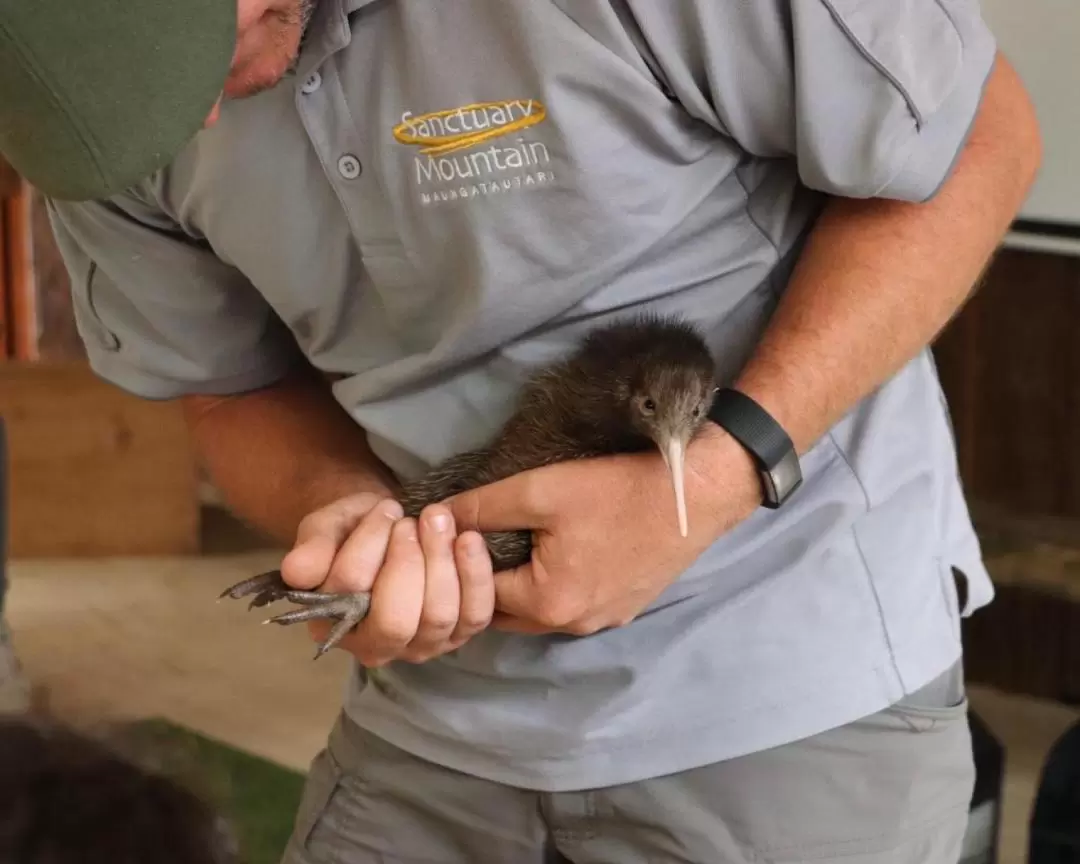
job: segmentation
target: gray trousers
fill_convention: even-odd
[[[745,864],[842,861],[846,864],[955,864],[959,859],[974,783],[974,766],[960,666],[886,711],[802,741],[682,773],[609,788],[552,794],[516,789],[455,772],[414,757],[365,732],[343,716],[331,734],[328,748],[314,760],[284,864],[668,864]]]

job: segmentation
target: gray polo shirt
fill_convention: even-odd
[[[974,0],[822,0],[727,2],[712,0],[321,0],[295,77],[254,98],[226,105],[217,127],[200,134],[167,170],[109,202],[53,205],[54,226],[73,279],[76,314],[94,369],[110,382],[147,398],[240,391],[276,381],[300,353],[336,378],[335,395],[369,435],[375,451],[403,477],[485,440],[505,418],[524,375],[568,349],[592,325],[646,307],[686,314],[707,332],[722,376],[734,375],[752,349],[785,285],[790,266],[825,194],[924,200],[942,183],[968,131],[996,50]],[[876,711],[931,679],[960,655],[960,614],[949,568],[960,567],[970,580],[970,609],[988,602],[992,592],[963,500],[946,409],[929,353],[922,354],[839,422],[804,458],[805,486],[778,512],[762,510],[722,538],[632,625],[585,638],[482,634],[451,656],[351,675],[345,705],[356,722],[400,746],[450,767],[514,784],[553,790],[630,781],[782,744]]]

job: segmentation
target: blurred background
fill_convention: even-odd
[[[261,628],[242,604],[214,604],[223,587],[277,563],[282,552],[232,518],[193,461],[177,405],[139,401],[97,380],[86,365],[71,311],[69,288],[38,194],[0,162],[0,370],[0,419],[3,423],[4,528],[0,708],[48,710],[81,725],[122,722],[163,737],[204,770],[243,826],[252,861],[273,862],[288,832],[302,773],[322,743],[340,704],[346,660],[333,654],[314,664],[304,628]],[[1045,136],[1045,162],[1038,183],[979,292],[934,346],[951,405],[963,475],[998,592],[997,601],[966,623],[965,636],[981,770],[966,856],[1009,864],[1048,859],[1038,831],[1072,794],[1072,840],[1057,832],[1058,861],[1080,861],[1080,755],[1068,755],[1066,732],[1080,722],[1080,100],[1080,62],[1072,53],[1080,42],[1080,7],[1075,0],[983,0],[983,8],[1003,47],[1033,92]]]

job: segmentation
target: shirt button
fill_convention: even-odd
[[[358,159],[349,153],[340,157],[337,164],[339,172],[344,179],[349,180],[355,179],[361,174],[361,165]]]
[[[301,86],[301,92],[306,95],[311,94],[317,91],[321,85],[321,76],[319,72],[314,71]]]

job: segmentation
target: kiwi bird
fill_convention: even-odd
[[[688,446],[704,424],[716,390],[714,359],[695,327],[678,318],[647,315],[616,322],[589,332],[574,352],[533,374],[523,386],[514,412],[488,446],[456,455],[404,486],[397,498],[407,516],[417,517],[426,506],[475,487],[487,485],[523,471],[566,460],[659,449],[669,471],[674,495],[676,523],[682,537],[689,533],[684,483],[684,458]],[[220,596],[236,599],[254,594],[250,609],[283,599],[305,607],[270,618],[267,623],[290,624],[321,618],[338,620],[326,641],[319,646],[318,657],[331,648],[368,613],[369,594],[336,594],[291,590],[276,569],[234,585]],[[530,530],[483,533],[496,571],[528,563],[533,548]]]

